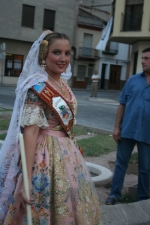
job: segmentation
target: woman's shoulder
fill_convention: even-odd
[[[30,89],[28,89],[26,98],[25,103],[28,104],[35,104],[43,106],[45,106],[45,104],[41,98],[37,95],[36,94],[32,89],[31,87]]]
[[[27,98],[27,100],[32,102],[36,102],[40,100],[39,96],[37,96],[31,88],[29,90],[28,88],[27,95],[26,100]]]

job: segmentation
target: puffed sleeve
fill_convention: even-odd
[[[26,98],[22,115],[21,122],[21,127],[25,128],[23,127],[33,125],[35,125],[35,124],[39,127],[44,129],[45,128],[49,126],[47,119],[44,112],[44,108],[46,107],[45,103],[37,96],[36,95],[30,88],[27,93],[27,94]]]

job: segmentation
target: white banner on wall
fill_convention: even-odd
[[[104,49],[105,51],[106,45],[107,43],[109,38],[112,26],[113,18],[112,16],[109,21],[108,20],[107,24],[102,33],[102,36],[100,40],[95,48],[95,49],[103,51]]]

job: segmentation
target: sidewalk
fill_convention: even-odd
[[[109,194],[111,186],[111,182],[106,185],[96,187],[100,202],[101,218],[101,224],[104,225],[150,225],[150,216],[149,212],[150,204],[150,200],[146,200],[138,202],[136,202],[128,204],[122,204],[118,202],[117,204],[112,206],[106,205],[105,206],[105,202]],[[116,158],[116,152],[111,152],[110,154],[104,155],[100,157],[85,157],[86,162],[91,162],[105,167],[109,169],[113,172],[113,170],[111,166],[110,167],[110,162],[115,162]],[[132,197],[136,199],[136,187],[138,178],[136,175],[132,174],[128,174],[126,173],[124,182],[123,191],[124,192],[129,192]],[[137,151],[136,146],[133,151]]]
[[[98,157],[85,157],[85,160],[88,162],[94,163],[105,167],[109,169],[112,172],[114,172],[114,170],[112,166],[110,166],[110,161],[112,165],[112,163],[115,163],[116,157],[116,152],[112,152],[108,154]],[[126,174],[125,177],[123,189],[124,194],[125,193],[129,192],[130,195],[135,199],[136,195],[135,197],[136,187],[138,179],[137,175],[133,174]],[[101,205],[105,205],[105,202],[109,194],[111,187],[111,182],[110,182],[103,186],[100,186],[96,187],[97,192],[100,200]],[[132,194],[131,192],[132,189]]]

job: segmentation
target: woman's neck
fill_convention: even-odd
[[[53,75],[48,74],[48,77],[53,79],[54,80],[59,82],[60,80],[60,76],[62,75],[55,75],[51,74]]]
[[[55,80],[56,81],[60,81],[60,78],[61,74],[48,73],[47,71],[48,77],[49,77]]]

